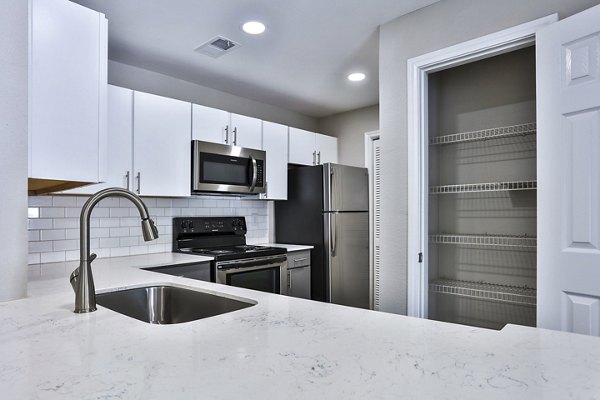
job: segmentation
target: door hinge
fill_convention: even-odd
[[[423,253],[421,252],[419,253],[418,254],[418,262],[421,263],[423,262]]]

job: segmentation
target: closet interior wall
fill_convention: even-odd
[[[535,48],[533,46],[430,74],[428,79],[429,173],[430,194],[428,198],[429,210],[429,317],[433,319],[496,329],[500,329],[507,323],[535,326],[536,248],[536,151]],[[472,140],[442,139],[447,135],[506,127],[522,125],[514,129],[525,133],[507,137]],[[475,183],[506,183],[473,189],[465,186],[448,187],[444,185],[465,185]],[[503,190],[516,187],[528,190]],[[476,137],[489,133],[470,135]],[[475,240],[484,244],[472,244]]]

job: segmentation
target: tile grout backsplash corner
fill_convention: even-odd
[[[150,216],[155,222],[159,231],[159,237],[156,241],[145,242],[142,236],[137,209],[126,199],[114,198],[103,199],[92,212],[90,222],[91,250],[100,258],[166,252],[172,250],[172,218],[178,216],[245,216],[248,228],[247,239],[249,244],[265,243],[269,241],[269,211],[268,202],[229,197],[197,196],[189,198],[143,198],[148,208]],[[28,219],[29,264],[70,261],[79,260],[79,214],[83,205],[90,196],[29,196],[29,206],[34,212],[30,215],[39,217]]]

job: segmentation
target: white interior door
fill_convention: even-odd
[[[600,336],[600,23],[600,5],[556,23],[540,31],[537,38],[538,161],[538,301],[537,314],[539,327]]]

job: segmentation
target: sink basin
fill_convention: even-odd
[[[152,324],[176,324],[214,316],[250,307],[256,304],[250,301],[244,301],[176,286],[166,285],[155,285],[134,288],[111,292],[101,293],[96,295],[97,304],[127,316]]]

